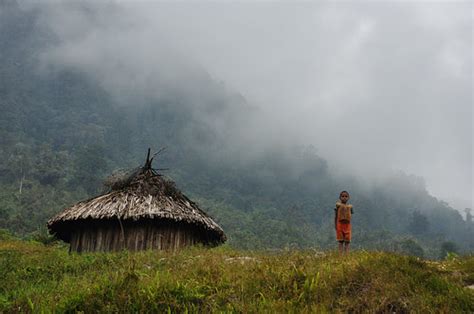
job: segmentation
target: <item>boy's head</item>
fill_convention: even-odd
[[[340,192],[339,200],[340,198],[341,202],[345,204],[349,199],[350,197],[348,192],[347,191],[344,191]]]

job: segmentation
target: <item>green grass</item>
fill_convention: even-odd
[[[164,252],[69,254],[64,246],[47,247],[39,243],[10,240],[2,240],[0,247],[0,312],[187,312],[227,311],[232,312],[343,312],[351,311],[388,312],[394,311],[439,312],[474,312],[474,292],[464,286],[472,283],[474,276],[474,257],[459,257],[441,262],[425,261],[417,258],[386,253],[360,251],[351,253],[348,257],[341,257],[335,252],[320,253],[313,251],[290,251],[281,253],[238,251],[225,247],[212,249],[198,248],[189,248],[176,253]]]

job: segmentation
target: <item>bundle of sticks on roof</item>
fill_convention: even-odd
[[[109,191],[114,191],[126,189],[137,194],[159,196],[169,196],[175,199],[184,198],[183,194],[177,189],[175,183],[159,174],[158,171],[163,169],[156,169],[152,167],[152,163],[155,156],[162,152],[165,149],[162,149],[157,152],[150,158],[150,149],[148,149],[147,158],[143,167],[134,168],[129,170],[123,169],[117,170],[104,180],[104,185]]]

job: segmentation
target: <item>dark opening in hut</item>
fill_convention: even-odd
[[[166,179],[155,171],[151,166],[150,152],[148,152],[147,160],[144,167],[140,168],[127,177],[114,181],[108,185],[112,188],[109,193],[78,203],[60,213],[48,221],[48,227],[51,233],[55,233],[60,239],[70,243],[70,250],[79,252],[90,251],[114,251],[124,249],[135,250],[158,249],[173,249],[200,243],[206,245],[214,246],[226,241],[226,237],[222,229],[217,223],[177,189],[172,181]]]

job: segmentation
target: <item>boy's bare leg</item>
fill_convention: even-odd
[[[339,242],[339,254],[341,255],[343,252],[343,242]]]
[[[349,242],[345,242],[345,253],[348,254],[349,252],[350,247],[350,243]]]

